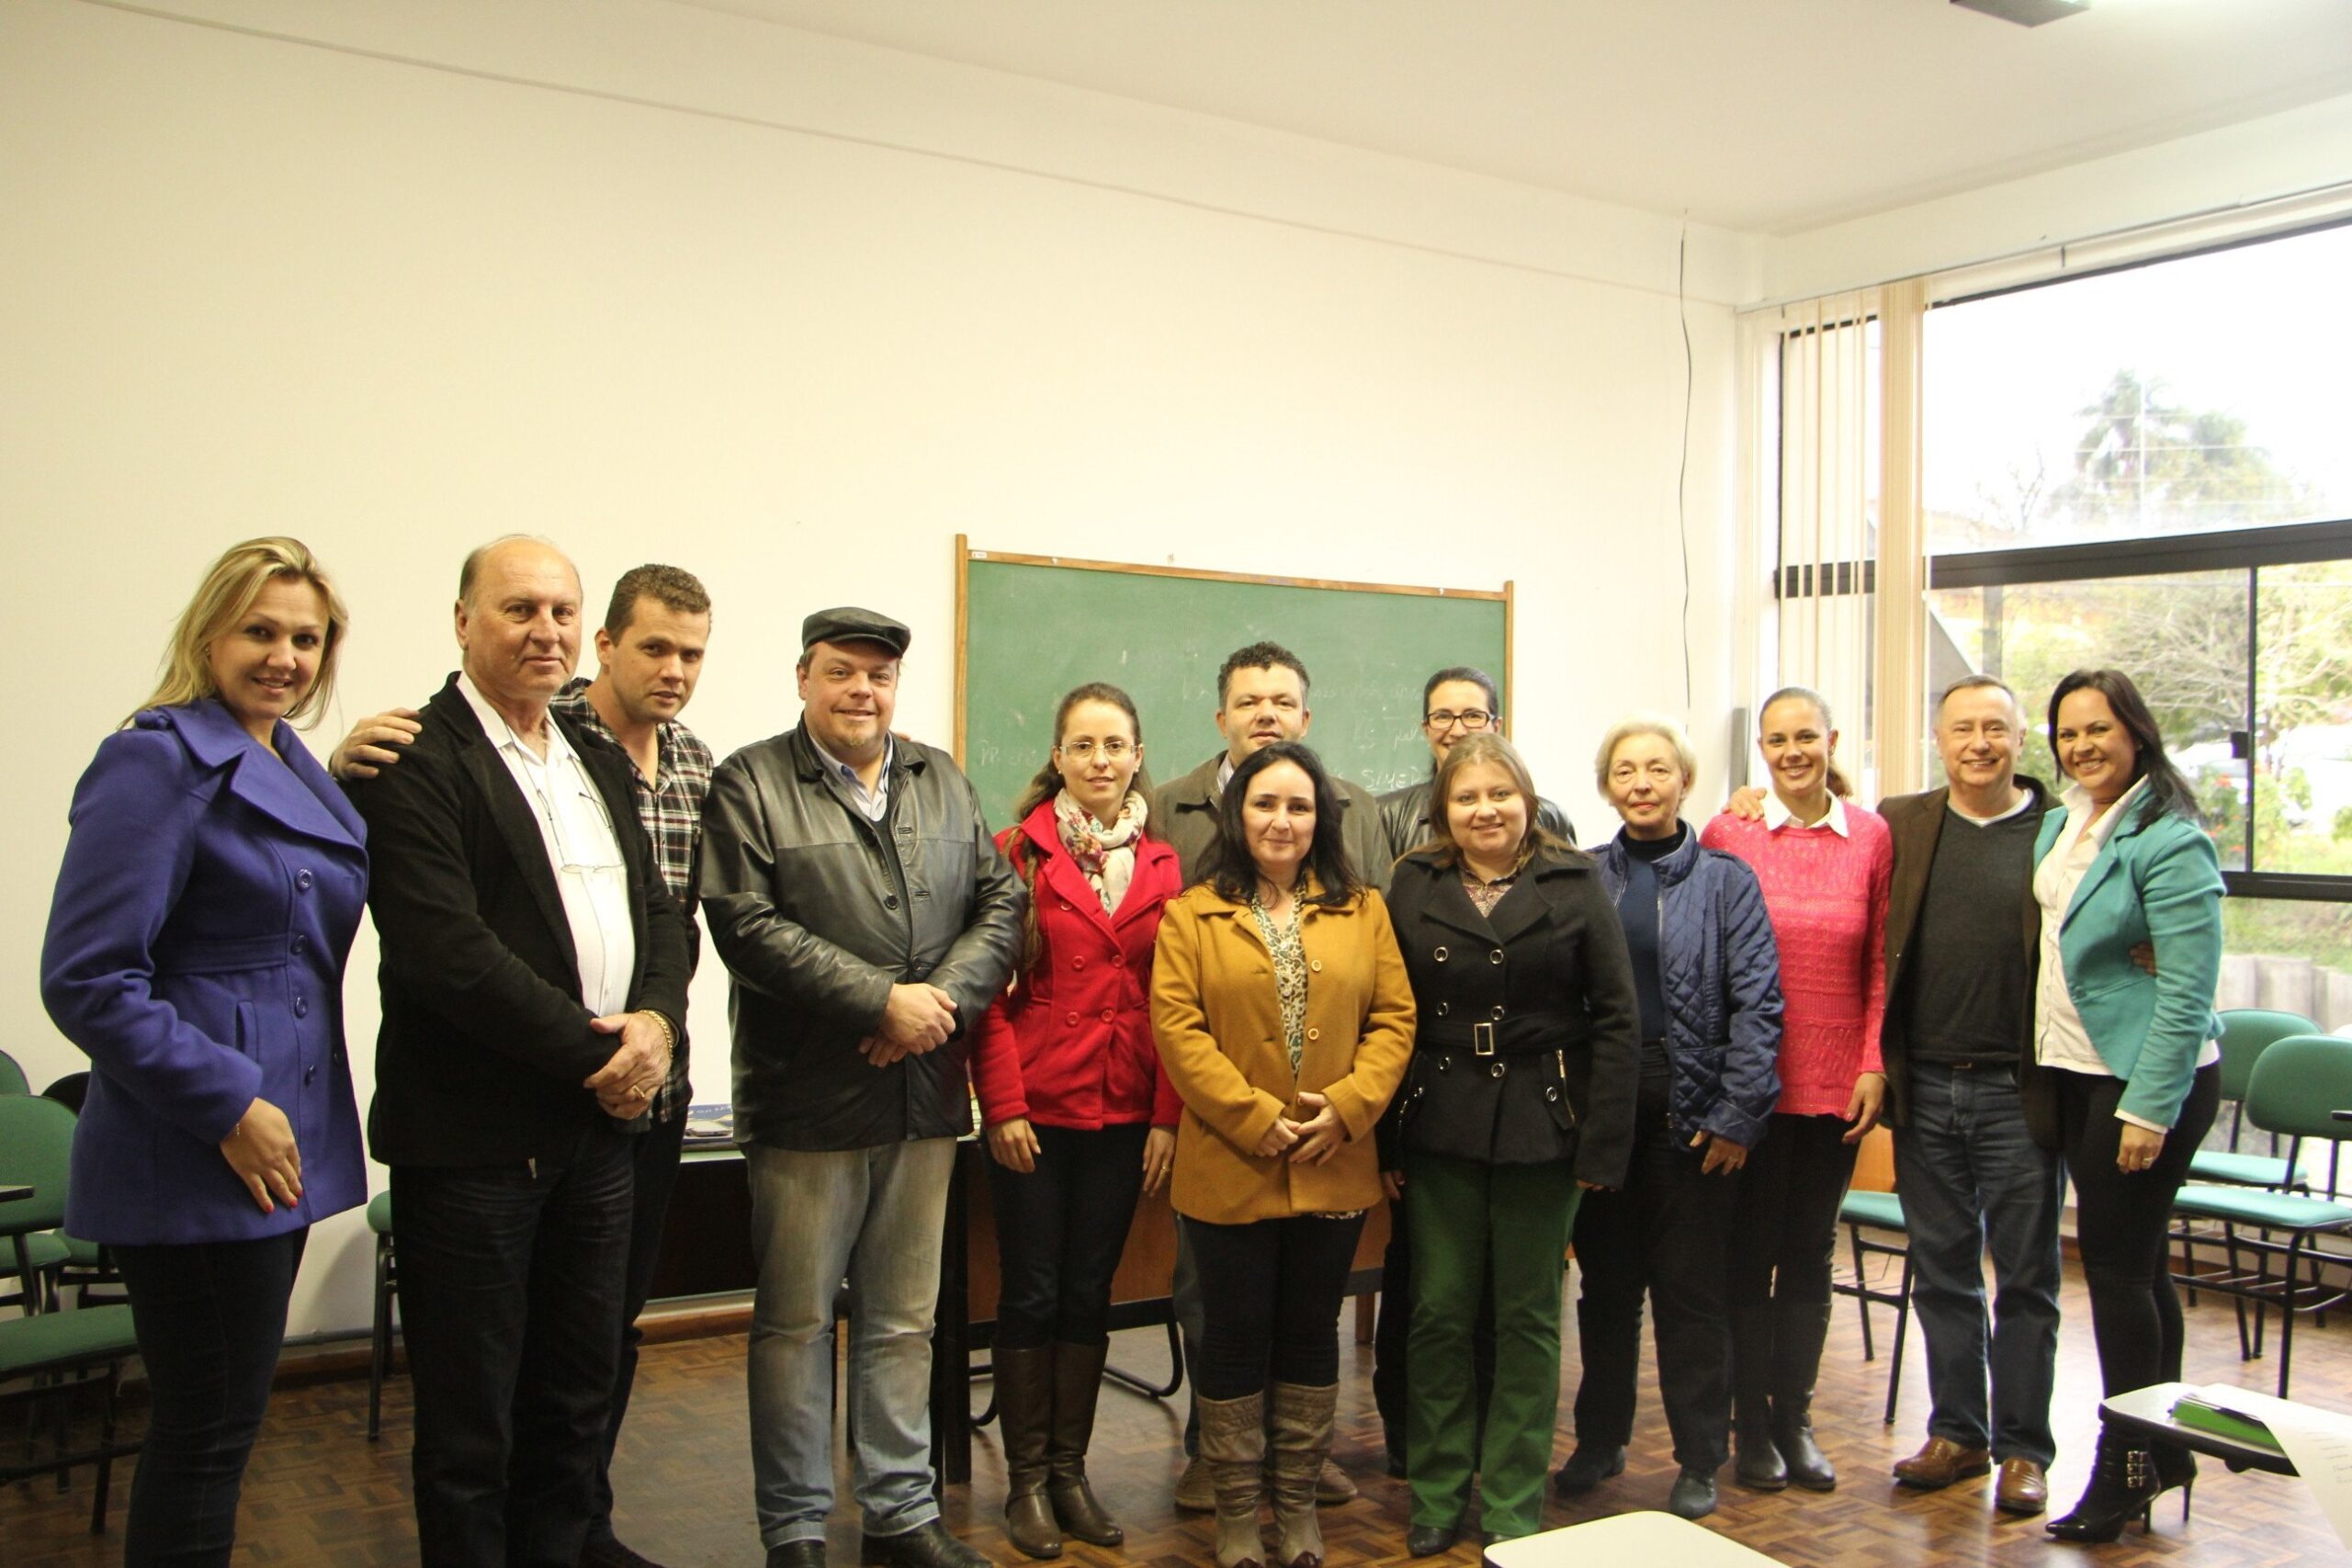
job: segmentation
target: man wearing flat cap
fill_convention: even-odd
[[[847,1381],[865,1561],[918,1568],[980,1568],[988,1560],[944,1533],[932,1489],[928,1401],[942,1234],[956,1139],[970,1129],[966,1034],[1005,985],[1021,948],[1024,891],[986,829],[976,791],[945,752],[890,733],[907,626],[866,609],[842,607],[808,616],[797,671],[803,710],[797,728],[737,751],[717,768],[705,810],[701,891],[712,946],[732,976],[734,1129],[749,1167],[758,1278],[748,1378],[757,1516],[769,1568],[821,1566],[832,1500],[831,1331],[835,1293],[845,1276],[853,1288]]]

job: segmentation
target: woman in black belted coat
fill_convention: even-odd
[[[1590,859],[1532,826],[1535,789],[1519,753],[1498,735],[1475,734],[1457,743],[1438,768],[1430,810],[1434,842],[1396,863],[1388,902],[1419,1008],[1418,1037],[1406,1085],[1383,1129],[1383,1168],[1402,1189],[1414,1280],[1407,1366],[1411,1510],[1408,1550],[1417,1556],[1443,1551],[1462,1530],[1474,1472],[1480,1477],[1483,1535],[1489,1542],[1538,1530],[1556,1410],[1564,1257],[1581,1190],[1622,1184],[1630,1153],[1638,1066],[1638,1007],[1624,936]],[[1472,1371],[1472,1325],[1491,1275],[1497,1354],[1493,1392],[1480,1435]]]

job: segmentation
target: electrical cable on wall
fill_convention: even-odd
[[[1687,272],[1688,216],[1686,211],[1678,242],[1677,305],[1685,358],[1685,395],[1678,469],[1677,505],[1682,575],[1681,638],[1686,714],[1693,701],[1690,625],[1690,579],[1686,493],[1693,388],[1693,361],[1687,307],[1686,276]]]

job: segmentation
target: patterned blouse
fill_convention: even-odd
[[[1300,907],[1295,897],[1286,921],[1279,926],[1254,893],[1249,906],[1273,961],[1277,991],[1287,1054],[1295,1077],[1299,1070],[1304,1052],[1308,970],[1299,924]]]

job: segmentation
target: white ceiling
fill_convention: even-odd
[[[682,0],[808,30],[1227,118],[1744,231],[1784,234],[2153,143],[2352,92],[2352,4],[2345,0],[2095,0],[2091,11],[2030,30],[1932,0]]]

